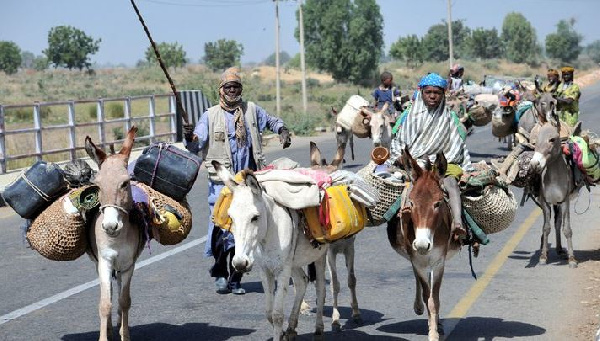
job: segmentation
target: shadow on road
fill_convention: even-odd
[[[216,341],[227,340],[232,337],[249,335],[256,331],[252,329],[243,329],[212,326],[206,323],[187,323],[183,325],[173,325],[162,323],[153,323],[155,324],[141,325],[130,327],[130,335],[132,340],[159,341],[167,340],[190,341],[195,340]],[[98,340],[99,335],[98,331],[66,335],[62,337],[62,341],[75,341]],[[118,338],[118,330],[115,325],[113,336]]]
[[[524,338],[542,335],[546,333],[546,329],[542,328],[538,326],[516,321],[510,321],[498,318],[484,317],[470,317],[461,320],[452,333],[445,338],[446,341],[452,341],[456,340],[465,341],[494,340],[498,338],[506,338],[508,339],[521,337]]]

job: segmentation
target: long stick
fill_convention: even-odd
[[[185,123],[188,124],[188,120],[187,113],[183,107],[179,97],[174,83],[168,72],[164,63],[161,57],[158,49],[138,9],[138,8],[134,2],[134,0],[130,0],[131,3],[139,19],[150,42],[158,61],[160,66],[169,82],[170,86],[175,97],[177,109],[182,113],[182,118]]]

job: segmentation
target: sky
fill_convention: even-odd
[[[0,41],[13,41],[23,50],[40,56],[47,45],[47,36],[51,27],[65,25],[76,27],[95,39],[101,39],[98,52],[89,58],[93,64],[132,65],[143,58],[149,42],[129,0],[0,0],[2,15],[0,22]],[[204,56],[204,44],[222,39],[235,40],[243,45],[242,64],[262,61],[275,52],[275,4],[273,0],[135,0],[155,42],[180,43],[191,62],[197,62]],[[538,41],[543,43],[547,34],[555,32],[557,22],[562,19],[576,18],[575,29],[584,36],[583,46],[600,39],[600,0],[452,0],[451,11],[453,20],[465,19],[465,25],[473,29],[479,27],[489,29],[496,27],[500,32],[505,15],[514,11],[522,13],[536,29]],[[391,44],[400,37],[412,34],[422,37],[430,26],[440,23],[447,18],[447,0],[377,0],[384,19],[384,48],[387,53]],[[297,24],[295,13],[299,3],[295,0],[286,1],[280,0],[279,5],[280,29],[280,51],[293,55],[299,52],[299,44],[293,35]]]

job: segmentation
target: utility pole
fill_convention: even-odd
[[[447,7],[448,25],[448,29],[449,49],[449,59],[450,69],[453,65],[453,40],[452,27],[451,6],[451,0],[447,0]]]
[[[300,60],[302,75],[302,91],[303,109],[305,115],[307,112],[307,104],[306,81],[306,75],[305,58],[304,35],[303,13],[302,6],[302,0],[299,0],[298,4],[299,8],[299,31],[300,39],[299,38],[300,45]]]
[[[275,48],[276,70],[276,113],[279,118],[281,113],[280,94],[280,72],[279,49],[279,29],[280,31],[279,17],[278,4],[279,0],[274,0],[275,4],[275,26],[276,24],[275,33],[276,46]]]

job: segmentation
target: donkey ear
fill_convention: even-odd
[[[126,137],[119,154],[124,155],[128,158],[129,158],[132,149],[134,144],[135,135],[138,129],[136,126],[132,126],[128,132],[127,137]]]
[[[436,156],[435,165],[439,175],[443,178],[445,176],[447,169],[447,160],[445,157],[444,153],[440,151],[441,152],[438,152]]]
[[[211,163],[215,169],[217,173],[217,175],[229,189],[233,191],[233,190],[237,185],[237,184],[234,180],[234,175],[217,161],[213,160]]]
[[[310,156],[311,166],[320,166],[321,164],[321,153],[317,146],[315,142],[311,141],[310,142]]]
[[[575,126],[572,135],[575,136],[581,136],[582,128],[582,123],[583,122],[579,121],[578,122]]]
[[[335,167],[338,167],[343,161],[344,156],[345,152],[345,148],[344,148],[340,146],[340,147],[337,148],[336,154],[333,160],[332,161],[331,165]]]
[[[104,151],[100,149],[92,142],[90,137],[86,136],[85,140],[85,144],[84,146],[87,153],[90,157],[98,166],[99,168],[102,163],[106,159],[107,155]]]
[[[409,149],[405,147],[402,157],[402,163],[406,171],[410,171],[411,173],[412,180],[414,181],[419,178],[422,174],[423,172],[422,168],[418,165],[417,161],[413,158],[408,150]]]
[[[254,195],[261,195],[262,189],[258,181],[254,175],[253,173],[248,173],[245,178],[245,182],[246,186],[250,187],[251,190]]]

